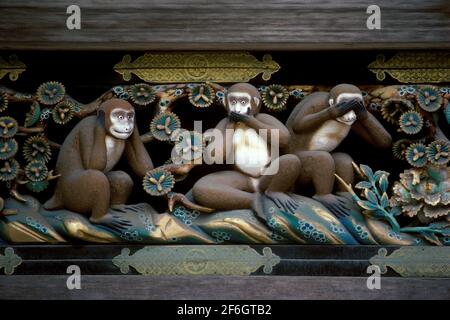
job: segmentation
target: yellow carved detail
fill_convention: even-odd
[[[450,52],[401,52],[387,60],[384,55],[377,56],[376,60],[368,66],[369,70],[376,74],[376,76],[379,81],[383,81],[386,77],[386,73],[388,74],[397,80],[404,83],[429,83],[450,82]]]
[[[147,53],[139,57],[133,61],[130,55],[125,55],[122,60],[114,66],[114,70],[123,76],[124,81],[129,81],[134,74],[141,79],[147,82],[162,83],[211,82],[225,83],[234,82],[247,82],[251,79],[262,73],[262,78],[266,81],[270,79],[271,75],[279,70],[280,66],[277,62],[273,61],[271,55],[264,55],[262,62],[248,52],[163,52],[161,53]]]
[[[0,58],[0,79],[1,79],[8,74],[9,74],[9,79],[12,81],[16,81],[18,78],[19,74],[25,71],[26,69],[26,65],[20,61],[18,60],[17,56],[13,55],[11,55],[8,60],[6,60],[1,57]]]

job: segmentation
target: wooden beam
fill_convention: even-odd
[[[379,0],[375,2],[381,9],[381,30],[368,30],[366,26],[367,8],[372,3],[355,0],[330,1],[292,0],[261,0],[254,2],[239,0],[196,0],[187,2],[182,0],[137,0],[133,1],[99,0],[94,1],[82,0],[76,1],[81,9],[81,30],[70,30],[66,29],[67,7],[73,2],[46,0],[36,1],[17,0],[8,2],[3,0],[0,4],[0,49],[29,50],[192,50],[232,49],[253,50],[305,50],[328,49],[403,49],[450,48],[450,19],[448,0]]]

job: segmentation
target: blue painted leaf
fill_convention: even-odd
[[[368,201],[362,201],[362,200],[357,202],[359,206],[363,208],[363,209],[372,210],[376,210],[378,208],[377,205],[372,203]]]
[[[360,189],[370,189],[372,186],[370,182],[364,181],[360,181],[362,182],[358,182],[355,186],[355,188]]]
[[[373,181],[374,176],[373,173],[372,169],[369,166],[361,164],[360,167],[360,168],[364,174],[369,180]]]
[[[420,234],[428,241],[434,244],[438,245],[442,245],[441,241],[439,239],[434,233],[428,232],[421,232]]]
[[[384,217],[382,218],[386,217],[386,212],[381,209],[377,208],[374,212],[375,216],[378,217]]]
[[[390,212],[393,216],[397,216],[401,215],[402,211],[401,212],[401,208],[397,207],[393,207],[390,211]]]
[[[380,203],[383,208],[387,208],[389,205],[389,200],[388,196],[386,192],[384,192],[381,198]]]
[[[379,180],[379,184],[382,191],[382,192],[386,192],[388,187],[388,179],[386,175],[382,175]]]
[[[444,229],[448,227],[450,228],[450,223],[445,221],[441,221],[437,222],[431,223],[429,225],[430,228],[435,229]]]
[[[364,193],[368,201],[369,201],[376,205],[377,203],[378,205],[378,199],[376,195],[373,191],[366,189],[365,189]]]

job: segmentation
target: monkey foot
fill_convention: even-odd
[[[317,195],[313,196],[313,198],[323,204],[325,207],[339,218],[343,218],[349,216],[349,209],[347,206],[347,199],[343,197],[334,195],[332,194],[327,194],[325,195]]]
[[[99,224],[119,232],[125,231],[131,227],[132,225],[131,221],[128,220],[124,218],[121,215],[108,213],[103,216],[99,218],[90,217],[90,221],[95,224]]]
[[[174,207],[176,203],[180,203],[181,204],[188,209],[195,210],[196,210],[202,213],[210,213],[216,210],[214,210],[214,209],[202,206],[192,202],[184,195],[179,193],[175,193],[168,198],[168,203],[169,211],[172,212]]]
[[[265,191],[265,195],[271,200],[272,200],[277,207],[282,210],[289,213],[295,214],[296,210],[299,208],[299,204],[287,194],[282,192]]]

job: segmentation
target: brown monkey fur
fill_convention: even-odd
[[[153,168],[152,161],[141,140],[136,124],[134,119],[134,129],[131,135],[126,140],[116,139],[108,132],[111,125],[110,116],[113,109],[118,108],[134,112],[134,108],[126,101],[119,99],[112,99],[103,103],[100,107],[97,114],[87,117],[78,123],[66,138],[62,146],[57,160],[56,169],[60,175],[53,197],[44,204],[44,208],[49,210],[63,208],[89,216],[92,222],[115,226],[120,226],[122,221],[113,218],[108,212],[111,205],[124,204],[132,190],[133,182],[129,175],[122,171],[111,171],[107,166],[107,149],[105,140],[108,136],[117,142],[121,148],[115,148],[113,152],[119,152],[113,156],[118,160],[124,153],[131,168],[138,176],[143,177],[147,171]]]
[[[298,205],[284,193],[290,190],[297,178],[300,166],[300,160],[294,155],[287,154],[275,159],[270,158],[268,165],[273,165],[274,161],[279,161],[279,171],[274,175],[257,175],[252,177],[248,173],[241,170],[237,164],[234,170],[216,172],[208,175],[197,181],[193,188],[194,200],[204,206],[220,210],[248,209],[253,208],[261,218],[265,219],[264,211],[261,205],[261,199],[262,193],[272,199],[278,205],[289,211],[294,210]],[[244,83],[232,85],[227,91],[224,100],[229,116],[221,120],[216,127],[221,133],[225,140],[216,145],[217,156],[223,159],[237,147],[232,137],[226,135],[226,129],[241,129],[245,132],[251,130],[268,129],[268,138],[263,145],[270,150],[270,130],[279,130],[279,142],[280,148],[287,148],[289,139],[289,131],[280,121],[268,114],[260,113],[261,99],[259,92],[254,86]],[[244,115],[231,110],[227,99],[234,94],[238,95],[241,93],[249,95],[251,106]]]
[[[345,94],[354,94],[362,96],[359,87],[347,84],[341,84],[332,88],[330,92],[317,92],[308,96],[295,107],[287,120],[286,125],[290,132],[291,138],[289,142],[289,152],[298,156],[301,161],[301,168],[298,180],[299,186],[313,184],[315,192],[314,198],[320,201],[329,209],[338,215],[346,215],[346,208],[343,200],[331,194],[333,190],[336,173],[349,183],[353,183],[354,175],[351,157],[347,154],[339,152],[332,152],[352,130],[369,144],[381,148],[390,148],[392,140],[390,135],[376,118],[366,110],[362,98],[348,98],[349,104],[340,106],[337,102],[338,97],[343,94],[343,100]],[[338,121],[345,115],[351,117],[349,112],[353,110],[353,122]],[[345,191],[341,186],[337,186],[337,191]]]

